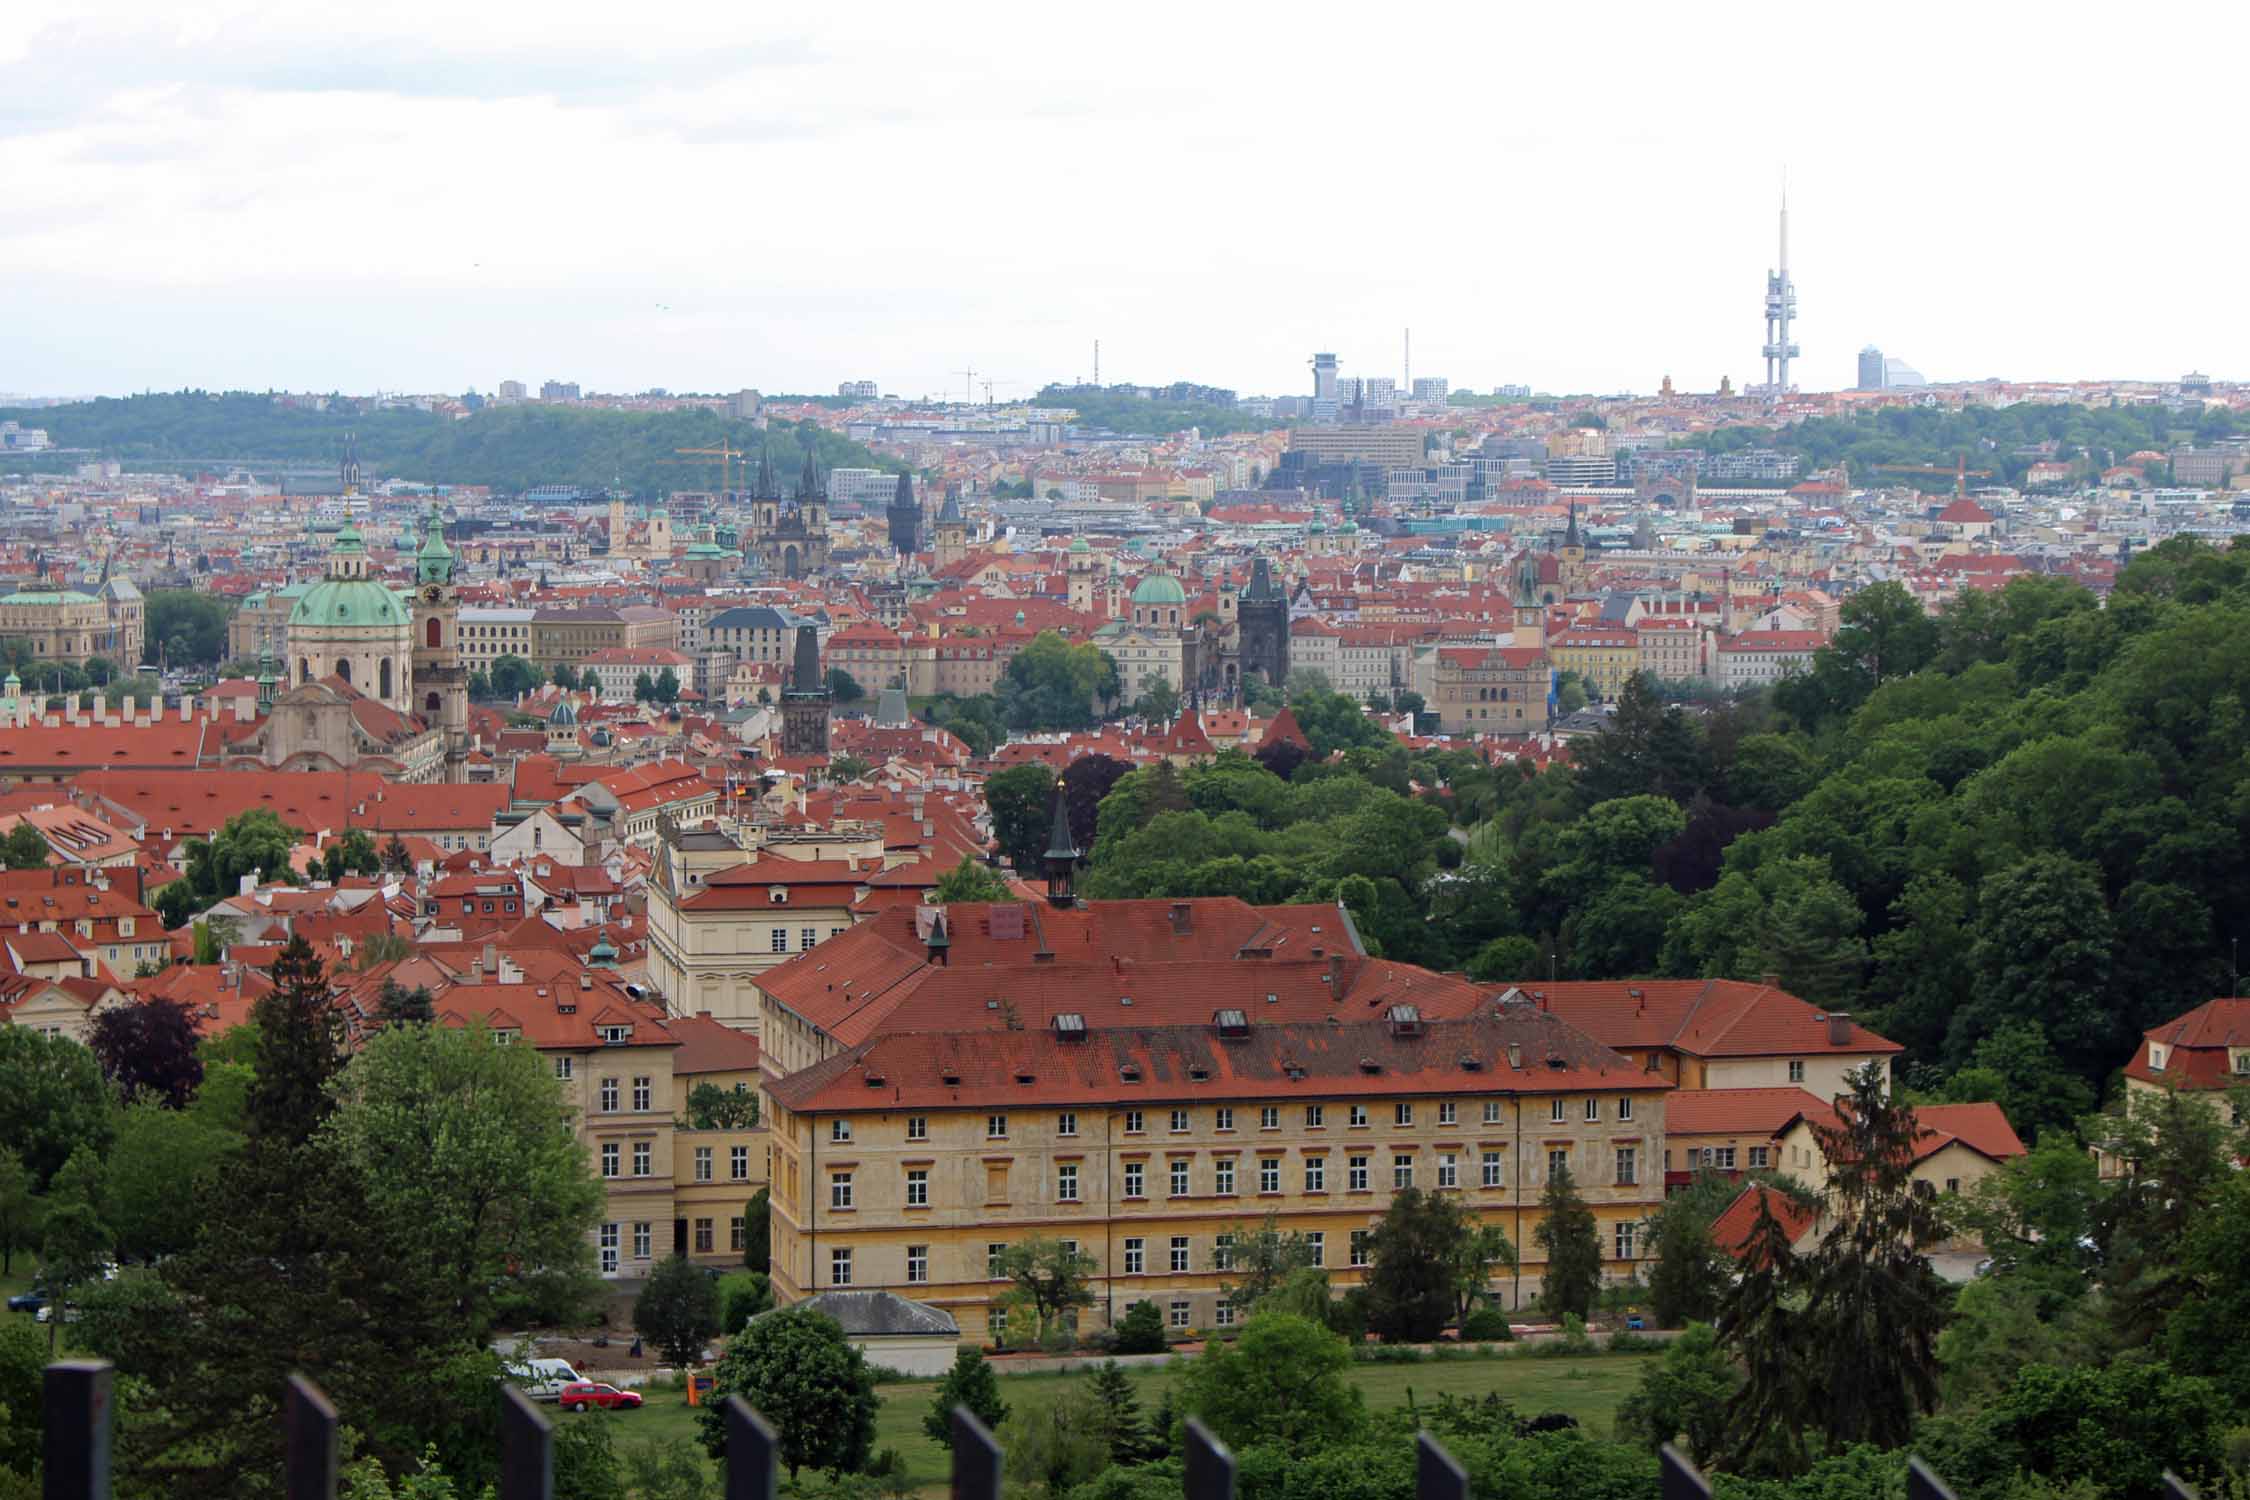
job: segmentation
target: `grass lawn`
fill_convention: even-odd
[[[1525,1417],[1553,1411],[1568,1412],[1595,1436],[1609,1437],[1617,1406],[1636,1384],[1653,1355],[1623,1354],[1565,1358],[1530,1358],[1519,1355],[1403,1364],[1355,1364],[1351,1377],[1374,1410],[1405,1406],[1410,1395],[1419,1404],[1448,1393],[1471,1397],[1497,1391]],[[879,1386],[876,1449],[898,1448],[919,1485],[934,1492],[949,1478],[949,1456],[921,1430],[936,1382],[909,1382]],[[696,1441],[695,1415],[679,1391],[651,1391],[645,1408],[614,1417],[616,1438],[621,1447],[650,1436],[666,1443]],[[1081,1375],[1033,1374],[1001,1377],[1001,1397],[1010,1402],[1086,1378]],[[1130,1369],[1144,1411],[1152,1411],[1173,1371],[1169,1366]]]

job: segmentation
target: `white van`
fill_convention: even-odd
[[[583,1377],[565,1360],[550,1358],[529,1358],[510,1362],[506,1367],[506,1377],[522,1388],[529,1398],[536,1401],[556,1401],[565,1385],[580,1382]]]

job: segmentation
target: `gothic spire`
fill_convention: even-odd
[[[759,469],[755,497],[762,499],[778,499],[772,462],[770,442],[761,444]]]

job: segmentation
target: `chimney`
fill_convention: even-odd
[[[480,966],[486,973],[497,973],[499,965],[498,954],[496,944],[488,942],[483,948],[481,958]]]
[[[1329,955],[1327,975],[1332,1000],[1340,994],[1344,967],[1344,955],[1339,953]]]
[[[580,991],[588,991],[593,987],[590,973],[581,971],[578,977]]]
[[[1192,931],[1192,906],[1185,901],[1172,903],[1170,907],[1170,918],[1172,931],[1176,935],[1189,935]]]
[[[1852,1043],[1853,1023],[1850,1013],[1834,1012],[1827,1016],[1828,1038],[1830,1045],[1839,1047],[1848,1046]]]
[[[1777,973],[1767,972],[1761,975],[1761,984],[1768,988],[1779,988],[1779,977]]]

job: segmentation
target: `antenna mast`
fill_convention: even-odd
[[[1100,342],[1097,337],[1093,342],[1093,368],[1092,383],[1096,388],[1100,388]]]

